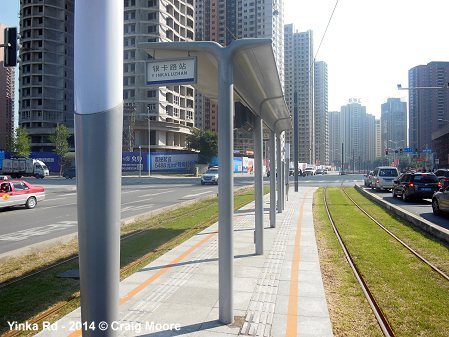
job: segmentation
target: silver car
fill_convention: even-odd
[[[218,185],[219,178],[218,167],[212,167],[208,169],[207,172],[202,175],[201,179],[201,183],[202,185],[209,184],[216,184]]]
[[[398,168],[391,166],[383,166],[375,168],[371,177],[371,188],[374,189],[374,188],[378,191],[382,190],[387,189],[391,190],[394,185],[394,180],[396,180],[399,175]]]

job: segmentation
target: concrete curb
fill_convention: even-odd
[[[412,213],[398,207],[382,199],[377,196],[367,192],[359,185],[355,185],[356,190],[370,200],[374,202],[382,207],[386,209],[393,214],[407,221],[416,227],[426,232],[444,242],[449,244],[449,230],[438,226],[429,221],[418,216]]]

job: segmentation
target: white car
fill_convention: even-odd
[[[315,169],[312,167],[307,167],[306,169],[305,167],[304,174],[305,175],[315,175],[316,173]]]
[[[207,172],[202,175],[201,179],[201,183],[202,185],[209,184],[217,184],[218,186],[219,176],[218,167],[212,167],[208,169]]]

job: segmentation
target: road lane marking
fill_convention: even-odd
[[[170,189],[169,191],[165,191],[156,193],[152,193],[139,196],[138,196],[139,198],[148,197],[155,196],[168,193],[172,192]]]
[[[131,211],[135,211],[143,209],[147,209],[152,207],[155,205],[153,204],[145,204],[147,205],[133,206],[128,206],[121,209],[121,212]]]
[[[57,223],[33,228],[19,231],[2,235],[0,235],[0,241],[22,241],[30,238],[30,237],[47,235],[53,232],[69,229],[76,227],[78,221],[61,221]]]
[[[211,194],[215,192],[211,191],[205,191],[207,192],[202,192],[200,193],[187,195],[182,197],[181,199],[194,197],[205,194]]]

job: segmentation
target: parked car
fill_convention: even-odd
[[[24,205],[30,209],[34,208],[37,204],[39,202],[45,199],[45,191],[43,187],[33,185],[25,181],[21,180],[9,180],[0,182],[0,208],[13,206]]]
[[[392,190],[392,197],[401,196],[404,201],[412,199],[417,199],[432,198],[433,194],[441,188],[441,184],[435,174],[431,173],[425,173],[418,172],[414,173],[404,173],[399,179],[394,181],[394,186]]]
[[[394,185],[394,180],[396,180],[399,175],[399,173],[396,167],[388,166],[382,166],[374,169],[373,174],[370,180],[371,184],[371,188],[374,189],[374,188],[378,191],[385,189],[392,189]]]
[[[373,171],[369,171],[368,173],[364,175],[364,186],[367,187],[371,187],[371,183],[372,177],[374,172]]]
[[[66,170],[64,170],[63,177],[65,177],[67,179],[71,179],[75,177],[76,177],[76,169],[75,167],[71,167]]]
[[[201,183],[202,185],[209,184],[217,184],[218,186],[219,176],[219,172],[218,167],[211,167],[202,175],[201,179]]]
[[[433,212],[435,215],[439,215],[443,212],[449,212],[449,186],[445,188],[442,188],[438,191],[432,196],[432,208]]]
[[[449,186],[449,169],[439,169],[435,171],[435,174],[439,180],[442,184],[443,189],[444,188],[448,186]]]
[[[316,175],[321,174],[319,175],[325,174],[323,169],[317,169],[315,173]]]
[[[0,175],[0,181],[7,180],[9,180],[11,178],[7,175]]]

